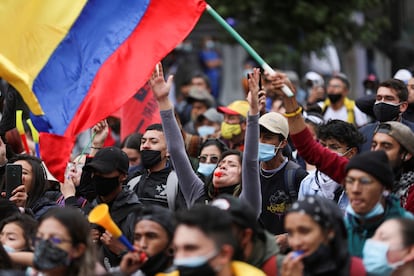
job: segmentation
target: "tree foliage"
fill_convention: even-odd
[[[208,0],[209,4],[220,14],[225,18],[234,19],[234,27],[266,60],[276,62],[288,58],[293,61],[298,59],[303,53],[320,49],[328,39],[346,49],[356,43],[361,43],[368,47],[374,45],[383,32],[388,30],[390,26],[387,1],[381,0],[342,0],[336,1],[326,0]],[[227,36],[230,42],[231,38]]]

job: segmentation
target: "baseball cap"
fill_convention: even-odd
[[[259,224],[256,215],[252,207],[247,203],[239,198],[233,196],[228,194],[221,194],[209,204],[218,208],[226,211],[230,213],[233,222],[244,229],[250,228],[262,239],[264,239],[264,232],[263,228]]]
[[[260,117],[259,120],[259,125],[264,127],[271,132],[277,134],[282,134],[284,138],[287,138],[289,134],[289,128],[288,123],[285,117],[279,113],[275,112],[268,112]]]
[[[214,108],[209,108],[209,109],[205,111],[205,112],[200,115],[199,114],[199,119],[201,119],[205,118],[210,121],[213,122],[218,123],[220,124],[223,120],[223,115],[220,113]]]
[[[374,132],[375,133],[379,132],[380,133],[384,133],[394,138],[400,145],[406,149],[409,153],[414,155],[414,134],[409,127],[399,122],[393,121],[388,121],[390,122],[386,122],[380,123]]]
[[[229,115],[240,115],[246,118],[248,114],[250,107],[248,102],[244,100],[237,100],[226,106],[221,106],[217,108],[218,111]]]
[[[311,82],[313,86],[322,86],[324,85],[324,81],[323,77],[319,74],[315,72],[311,71],[310,71],[306,73],[304,77],[304,82],[308,82],[309,81]]]
[[[400,69],[394,74],[393,78],[396,79],[398,79],[402,81],[406,84],[407,84],[409,79],[412,78],[412,75],[410,71],[406,69]]]
[[[129,160],[127,155],[120,148],[116,147],[106,147],[99,150],[93,158],[92,161],[85,165],[83,169],[90,171],[97,171],[101,173],[109,173],[113,171],[118,170],[124,173],[128,173],[129,164]]]
[[[197,101],[202,102],[209,107],[215,106],[215,101],[211,94],[206,90],[195,87],[191,88],[191,89],[187,98],[187,102],[192,103],[195,101]]]

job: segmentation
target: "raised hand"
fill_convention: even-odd
[[[173,76],[169,76],[167,80],[168,81],[165,81],[164,76],[162,65],[161,63],[158,63],[155,68],[151,77],[149,81],[149,83],[152,89],[154,97],[160,105],[164,103],[169,103],[168,97],[172,84],[173,80]]]
[[[249,101],[250,109],[250,115],[255,115],[259,113],[259,94],[260,86],[259,88],[260,73],[260,69],[258,68],[253,68],[253,73],[249,73],[248,77],[249,91],[247,98],[248,103]]]
[[[288,86],[293,93],[296,94],[296,91],[293,85],[290,81],[286,74],[285,74],[281,72],[276,72],[275,74],[271,74],[267,72],[265,72],[266,78],[270,80],[271,82],[271,87],[279,92],[278,94],[279,94],[285,97],[289,97],[282,91],[283,84],[284,85]],[[290,98],[294,98],[296,97],[292,97]]]

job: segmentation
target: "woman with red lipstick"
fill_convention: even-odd
[[[174,116],[174,108],[168,97],[173,78],[171,76],[165,81],[161,64],[158,64],[150,80],[150,84],[155,98],[159,107],[164,131],[170,156],[179,180],[180,188],[185,198],[188,207],[207,194],[209,200],[221,193],[228,193],[236,195],[244,199],[256,210],[257,216],[259,216],[261,208],[261,197],[258,166],[258,149],[259,127],[258,123],[259,115],[259,104],[265,104],[265,94],[259,98],[259,86],[260,70],[256,68],[250,76],[248,100],[250,107],[247,123],[243,161],[241,152],[235,151],[228,151],[223,154],[216,168],[213,173],[212,184],[212,188],[205,190],[205,186],[203,182],[193,170],[187,155],[180,129]],[[247,184],[242,187],[242,182]]]
[[[342,212],[334,201],[314,195],[316,196],[306,196],[292,205],[285,218],[285,228],[288,234],[288,242],[293,251],[287,255],[283,262],[281,272],[281,276],[312,275],[362,276],[366,274],[361,258],[351,257],[347,245],[347,232],[344,224]]]

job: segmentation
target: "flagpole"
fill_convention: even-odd
[[[236,30],[229,25],[208,3],[206,7],[207,12],[225,29],[230,33],[233,37],[259,64],[264,70],[273,75],[275,72],[263,59],[247,42],[247,41],[238,34]],[[289,97],[295,96],[294,95],[290,89],[285,84],[282,88],[282,91]]]

